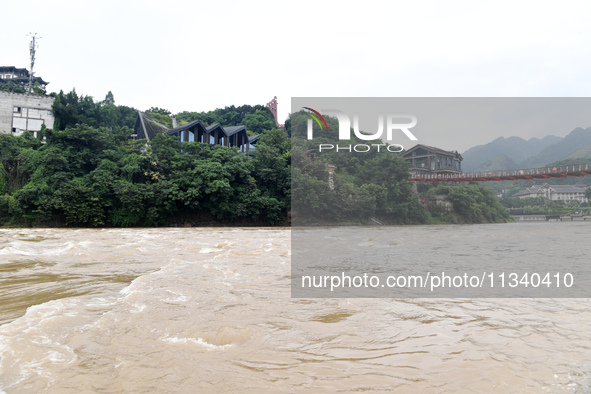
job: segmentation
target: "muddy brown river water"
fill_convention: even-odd
[[[33,393],[128,392],[139,393],[248,392],[469,392],[591,392],[591,301],[587,299],[388,299],[295,299],[290,297],[290,229],[165,228],[161,229],[0,229],[0,393]],[[469,232],[507,234],[516,240],[526,231],[554,228],[571,243],[556,243],[557,253],[589,252],[590,223],[542,223],[469,226]],[[429,237],[435,234],[429,226],[392,227],[393,237]],[[540,239],[540,245],[527,245],[534,260],[542,257],[534,252],[548,240]],[[460,249],[477,247],[464,240],[454,246]],[[465,230],[467,226],[449,226],[447,231]]]

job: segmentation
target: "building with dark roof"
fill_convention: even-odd
[[[461,166],[462,156],[456,151],[447,151],[434,147],[418,144],[400,155],[405,161],[409,162],[411,174],[453,174],[462,172]]]
[[[17,68],[13,66],[0,66],[0,84],[5,84],[11,82],[15,84],[23,87],[27,87],[29,82],[29,77],[30,75],[28,70],[24,68]],[[39,83],[44,91],[45,90],[45,86],[49,83],[44,81],[41,77],[33,77],[32,84]]]
[[[208,143],[211,145],[219,145],[239,148],[241,152],[248,153],[254,149],[254,143],[258,140],[259,136],[248,136],[244,125],[224,127],[218,123],[213,125],[207,126],[197,120],[183,125],[170,128],[158,122],[144,113],[138,112],[134,128],[135,132],[134,139],[145,139],[149,141],[154,138],[157,134],[163,134],[176,136],[180,142],[195,142]]]

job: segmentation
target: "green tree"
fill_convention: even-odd
[[[104,101],[95,103],[92,97],[88,96],[78,96],[74,88],[72,91],[66,94],[62,91],[55,95],[55,100],[52,108],[55,119],[53,128],[57,130],[64,130],[69,127],[76,127],[77,124],[83,124],[92,127],[106,127],[119,129],[124,127],[133,128],[134,126],[137,113],[136,109],[124,106],[115,106],[113,93],[109,91]]]
[[[261,134],[268,130],[275,129],[275,124],[274,120],[270,119],[266,115],[263,111],[258,111],[253,114],[246,114],[244,117],[244,124],[248,130],[256,134]]]
[[[149,109],[144,112],[155,114],[158,114],[163,115],[168,117],[172,114],[171,113],[169,110],[157,107],[150,107]]]
[[[113,93],[110,91],[109,91],[106,96],[103,102],[103,105],[114,105],[115,103],[115,101]]]
[[[26,90],[27,91],[25,87],[19,84],[17,84],[11,81],[5,82],[2,80],[0,80],[0,91],[10,92],[15,93],[26,93]]]
[[[508,221],[510,216],[506,208],[502,206],[494,194],[491,190],[481,185],[468,183],[452,188],[447,196],[452,203],[454,210],[466,223],[501,222]]]

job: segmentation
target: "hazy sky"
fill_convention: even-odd
[[[567,97],[563,98],[549,97],[520,98],[504,97],[482,98],[477,97],[467,98],[440,97],[432,98],[324,98],[310,97],[302,98],[294,97],[292,101],[293,108],[311,107],[325,114],[330,114],[330,110],[338,110],[347,115],[352,128],[354,116],[358,115],[359,129],[369,134],[375,134],[378,130],[380,116],[382,116],[382,139],[386,142],[400,144],[408,149],[418,143],[461,152],[480,144],[482,140],[489,142],[501,135],[510,136],[519,136],[525,139],[549,135],[564,134],[556,131],[566,130],[571,131],[578,127],[591,127],[591,97]],[[418,140],[413,142],[398,128],[392,131],[392,141],[386,141],[387,115],[411,114],[415,116],[417,121],[410,131]],[[410,120],[407,115],[400,117],[394,117],[395,123],[409,124]]]
[[[264,104],[277,95],[281,119],[290,111],[290,98],[315,96],[378,97],[536,97],[540,96],[587,97],[591,92],[591,44],[591,1],[362,1],[351,7],[340,1],[110,1],[23,1],[3,3],[0,29],[1,65],[28,67],[28,32],[36,32],[40,37],[35,72],[49,82],[48,91],[71,90],[102,100],[110,89],[118,103],[144,110],[151,106],[166,108],[173,112],[209,110],[229,105]],[[471,145],[485,143],[501,135],[510,136],[505,129],[494,134],[471,135]],[[571,129],[560,129],[552,134],[566,135]]]

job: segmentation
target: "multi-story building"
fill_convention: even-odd
[[[434,147],[418,144],[399,156],[410,163],[410,170],[411,174],[427,174],[434,173],[439,174],[462,173],[461,165],[462,157],[457,151],[447,151]]]
[[[534,185],[526,189],[525,191],[515,194],[514,197],[524,198],[541,197],[553,201],[569,201],[588,202],[588,198],[584,195],[588,186],[580,184],[574,185],[550,185],[546,183],[542,185]]]
[[[22,81],[26,81],[28,84],[29,74],[28,70],[24,69],[17,68],[13,66],[0,66],[0,80],[11,80],[15,82]]]
[[[27,87],[29,83],[29,79],[30,75],[28,70],[23,68],[19,68],[12,66],[0,66],[0,84],[7,84],[11,82],[16,85],[23,87]],[[37,82],[44,92],[45,87],[48,83],[44,81],[41,77],[33,77],[32,81],[34,85]]]

